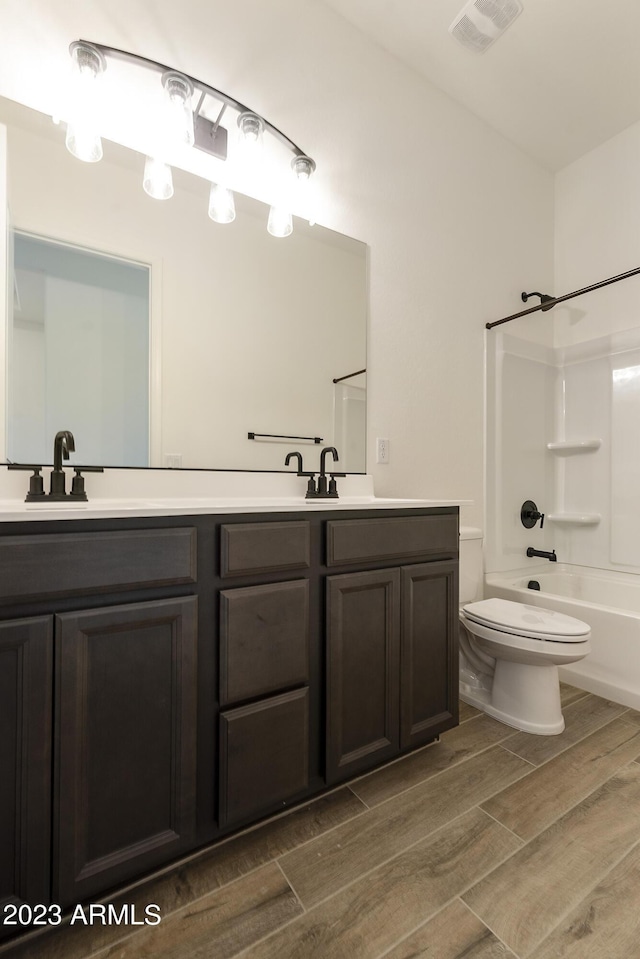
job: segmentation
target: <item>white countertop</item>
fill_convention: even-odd
[[[372,476],[353,473],[339,480],[339,499],[305,499],[306,481],[294,474],[211,471],[146,470],[128,470],[110,469],[98,474],[86,473],[85,482],[88,498],[87,503],[46,501],[39,503],[26,503],[25,498],[30,473],[3,469],[0,473],[0,522],[118,518],[236,513],[248,513],[375,509],[426,508],[465,505],[469,502],[458,499],[419,499],[376,497],[373,492]],[[48,468],[44,469],[46,490]],[[67,489],[72,479],[68,474]]]
[[[0,502],[0,522],[13,521],[91,519],[209,514],[317,511],[334,510],[420,508],[458,505],[458,501],[440,500],[426,500],[347,496],[333,499],[306,500],[302,498],[274,497],[252,498],[177,498],[158,501],[139,499],[93,499],[86,503],[29,503],[6,500]]]

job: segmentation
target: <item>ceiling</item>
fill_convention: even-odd
[[[548,169],[557,171],[640,119],[640,0],[522,0],[523,12],[482,55],[466,49],[450,36],[448,28],[465,4],[465,0],[315,0],[341,15],[374,41],[482,119]],[[173,7],[165,0],[68,0],[63,4],[52,4],[50,0],[0,0],[1,21],[0,93],[51,114],[59,97],[52,78],[68,74],[68,38],[89,35],[125,49],[134,49],[144,20],[145,55],[171,63],[181,63],[172,26]],[[191,13],[181,25],[181,46],[191,45],[189,63],[195,76],[208,75],[210,57],[224,64],[224,58],[216,57],[215,45],[234,32],[237,4],[184,0]],[[243,98],[242,74],[227,77],[223,71],[219,85]],[[261,22],[252,26],[257,36],[276,15],[265,7]],[[25,68],[25,62],[33,62],[34,52],[41,69]],[[204,44],[191,38],[209,37]],[[42,84],[45,71],[51,82]]]
[[[523,0],[523,12],[487,51],[479,55],[465,48],[450,36],[447,29],[467,0],[323,0],[373,40],[480,117],[548,169],[557,171],[640,119],[640,0]]]

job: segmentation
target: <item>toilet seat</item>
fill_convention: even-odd
[[[584,622],[556,611],[496,598],[492,598],[464,605],[461,609],[464,618],[484,627],[503,633],[551,643],[582,643],[588,640],[590,633],[590,626]]]

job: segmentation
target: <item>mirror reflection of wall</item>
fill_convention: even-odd
[[[365,465],[366,407],[366,391],[364,374],[354,377],[349,377],[349,382],[341,382],[335,385],[334,428],[335,443],[340,453],[342,470],[349,472],[364,471]]]
[[[7,457],[14,462],[43,464],[51,461],[52,438],[62,425],[73,432],[80,455],[74,454],[74,461],[96,465],[123,464],[134,466],[149,466],[149,269],[145,267],[18,233],[14,237],[14,277],[13,318],[9,338],[8,426]]]
[[[333,379],[366,366],[366,245],[296,219],[293,235],[282,240],[267,234],[264,204],[236,196],[237,220],[223,227],[207,218],[208,182],[174,169],[175,196],[169,201],[152,200],[141,188],[143,157],[115,144],[104,142],[105,158],[98,164],[83,164],[67,154],[63,131],[47,117],[0,99],[0,120],[8,126],[8,198],[15,229],[121,259],[149,265],[151,290],[149,372],[139,388],[149,389],[149,462],[151,466],[181,465],[188,468],[283,469],[285,452],[300,447],[307,468],[317,468],[318,446],[308,442],[250,441],[247,432],[323,437],[323,444],[341,446]],[[363,403],[359,415],[351,415],[348,471],[365,471]],[[138,442],[135,459],[99,459],[93,436],[85,442],[76,436],[76,462],[139,466],[142,447]],[[73,429],[68,415],[47,410],[47,450],[57,429]],[[11,441],[21,460],[16,427],[25,411],[15,402]],[[129,453],[117,454],[115,445],[104,455],[129,457]],[[119,437],[120,451],[131,445]],[[350,385],[363,388],[362,377]]]

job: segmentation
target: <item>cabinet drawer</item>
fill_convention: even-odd
[[[304,791],[308,785],[308,689],[305,688],[222,713],[220,719],[220,826],[237,823],[264,812]]]
[[[220,699],[222,706],[308,682],[309,583],[305,580],[221,591],[221,678]]]
[[[60,594],[71,595],[117,591],[196,582],[196,528],[169,529],[33,535],[0,538],[0,603],[18,599],[54,597]]]
[[[327,567],[367,562],[413,559],[434,554],[458,555],[458,517],[456,513],[409,517],[377,518],[357,520],[331,521],[327,522]]]
[[[310,531],[308,522],[275,522],[248,524],[230,524],[221,526],[221,576],[227,576],[259,573],[269,571],[302,568],[308,568],[310,564]]]

